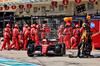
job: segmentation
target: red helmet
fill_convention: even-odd
[[[10,28],[10,24],[7,24],[6,27]]]
[[[71,43],[72,43],[77,39],[75,37],[71,37]]]
[[[30,26],[27,24],[24,26],[27,28]]]
[[[66,26],[70,26],[70,23],[66,23],[65,27]]]
[[[31,25],[31,29],[32,28],[35,26]]]
[[[36,27],[36,24],[34,24],[32,25]]]
[[[43,24],[43,27],[48,26],[45,24]]]
[[[36,27],[36,24],[32,24],[34,25],[31,25],[31,29],[32,28]]]
[[[36,25],[36,28],[39,28],[40,26],[41,25]]]
[[[74,27],[79,28],[79,24],[78,24]]]
[[[19,25],[17,23],[16,25],[19,27]]]
[[[6,28],[5,27],[4,32],[8,32],[8,28]]]
[[[60,25],[60,28],[64,28],[64,25]]]
[[[30,27],[28,27],[28,30],[30,30]]]
[[[14,24],[16,25],[13,27],[18,28],[19,28],[19,25],[18,24]]]

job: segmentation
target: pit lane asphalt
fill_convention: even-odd
[[[1,51],[0,52],[0,58],[12,59],[13,60],[24,62],[29,63],[36,64],[44,66],[100,66],[100,58],[69,58],[68,55],[70,54],[74,54],[72,53],[76,54],[77,52],[77,50],[68,50],[66,51],[66,55],[64,56],[41,56],[29,57],[27,56],[27,52],[25,51],[19,50],[21,51],[12,50],[8,51],[5,50]],[[99,55],[100,54],[100,50],[93,50],[91,54],[94,55]],[[1,46],[2,42],[0,42],[0,48]],[[0,65],[0,66],[4,66],[5,65]]]
[[[13,50],[9,51],[3,50],[4,51],[0,51],[0,58],[12,59],[13,60],[24,62],[29,63],[36,64],[44,66],[99,66],[100,64],[100,58],[69,58],[68,55],[74,53],[76,54],[77,52],[77,50],[68,50],[66,51],[66,55],[64,56],[41,56],[29,57],[27,56],[27,52],[25,51],[20,50],[20,51]],[[94,55],[100,54],[100,50],[93,50],[92,53]]]

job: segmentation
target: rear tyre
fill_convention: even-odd
[[[90,56],[92,49],[91,44],[87,43],[86,42],[82,53],[85,55]]]

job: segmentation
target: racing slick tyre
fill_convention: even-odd
[[[56,53],[59,53],[60,56],[62,56],[66,54],[65,45],[64,43],[59,43],[61,44],[57,44],[56,47]]]
[[[62,48],[61,44],[57,44],[55,48],[55,52],[57,53],[61,53],[61,46]]]
[[[28,47],[27,51],[27,55],[30,57],[31,57],[35,56],[32,54],[34,51],[34,44],[29,44]]]
[[[62,45],[62,50],[64,56],[66,53],[65,44],[64,43],[60,44]]]
[[[89,57],[92,50],[91,44],[87,43],[86,42],[82,52],[83,56],[84,56],[84,55],[88,57],[88,55]]]

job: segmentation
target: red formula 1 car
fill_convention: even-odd
[[[40,44],[36,45],[38,44],[28,44],[28,47],[27,54],[30,58],[31,57],[35,55],[52,55],[50,54],[55,55],[61,55],[62,56],[66,54],[65,45],[64,43],[59,43],[58,45],[58,40],[56,39],[43,39]]]

